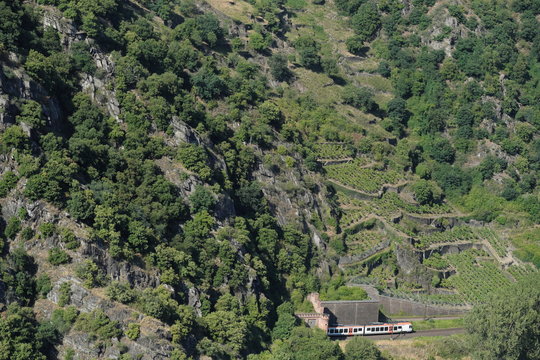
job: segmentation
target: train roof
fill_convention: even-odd
[[[388,322],[373,322],[365,324],[336,324],[328,326],[331,327],[351,327],[368,326],[381,325],[400,324],[411,324],[411,322],[409,321],[390,321]]]

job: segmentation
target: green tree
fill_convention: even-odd
[[[278,319],[272,331],[272,339],[278,339],[283,340],[289,338],[294,327],[298,324],[298,320],[294,315],[294,309],[292,303],[286,302],[277,307]]]
[[[93,196],[93,192],[90,190],[85,190],[72,193],[70,198],[67,202],[67,209],[70,214],[76,219],[85,221],[92,219],[94,213],[95,205],[95,200]]]
[[[19,179],[17,175],[11,171],[8,171],[4,173],[0,179],[0,198],[2,198],[6,196],[16,185]]]
[[[23,104],[21,108],[21,113],[17,117],[17,122],[22,122],[38,129],[46,125],[46,121],[43,115],[42,108],[40,104],[33,100],[29,100]]]
[[[218,310],[207,315],[204,319],[204,321],[209,332],[211,339],[218,343],[227,345],[228,354],[235,357],[239,355],[244,348],[248,329],[245,320],[233,312],[229,311]]]
[[[320,48],[320,44],[311,37],[307,36],[301,36],[294,42],[294,46],[298,52],[300,57],[299,61],[300,65],[313,70],[317,70],[321,64],[321,59],[319,54]]]
[[[361,5],[357,13],[351,17],[351,25],[356,33],[363,41],[367,41],[373,38],[373,37],[379,28],[381,24],[380,18],[377,7],[373,2],[368,2]]]
[[[198,95],[205,100],[209,100],[217,98],[225,94],[227,90],[226,84],[220,76],[214,70],[209,67],[204,66],[194,75],[193,75],[191,79]]]
[[[0,360],[24,360],[28,359],[43,360],[47,359],[39,350],[42,344],[38,341],[37,334],[37,325],[31,308],[24,308],[12,303],[8,308],[4,316],[0,317],[0,350]]]
[[[271,38],[268,37],[258,31],[253,31],[249,36],[249,46],[254,50],[260,52],[265,51],[269,47]]]
[[[343,355],[338,344],[330,340],[324,332],[318,329],[312,329],[304,327],[295,327],[289,338],[282,342],[276,342],[271,348],[272,355],[277,359],[282,359],[301,360],[305,359],[316,360],[343,360]]]
[[[11,149],[28,150],[30,145],[28,138],[20,126],[9,126],[4,132],[2,135],[2,147],[4,147],[4,151],[10,151]]]
[[[217,201],[213,193],[203,186],[201,185],[197,185],[194,192],[190,197],[191,209],[193,213],[200,212],[198,211],[205,210],[209,212],[212,213],[213,209],[217,202]]]
[[[268,64],[270,68],[270,73],[275,80],[280,81],[286,81],[291,78],[292,74],[288,67],[288,61],[286,56],[282,54],[278,53],[279,54],[272,55],[268,60]]]
[[[536,273],[521,281],[506,288],[494,289],[494,293],[485,304],[477,305],[466,318],[466,326],[472,338],[473,347],[476,357],[480,359],[540,359],[540,329],[537,325],[540,321],[540,286],[540,275]],[[501,331],[501,329],[509,329],[509,331]]]
[[[421,179],[414,183],[412,187],[414,194],[416,200],[421,204],[431,204],[436,203],[440,201],[442,197],[442,191],[435,182]]]
[[[344,103],[350,105],[354,107],[368,112],[376,109],[377,105],[373,99],[373,93],[366,88],[357,87],[353,85],[349,85],[344,88],[342,98]]]

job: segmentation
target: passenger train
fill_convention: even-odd
[[[389,334],[408,333],[413,332],[412,324],[409,322],[397,322],[393,323],[372,323],[365,325],[359,325],[337,326],[329,327],[326,334],[331,337],[353,336],[358,335],[374,335]]]

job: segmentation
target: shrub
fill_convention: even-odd
[[[7,239],[14,239],[18,233],[21,229],[21,222],[19,218],[15,216],[11,218],[10,218],[4,231],[4,235],[5,235]]]
[[[127,328],[125,332],[126,335],[129,339],[134,341],[137,340],[140,335],[140,324],[134,323],[129,323]]]
[[[270,73],[275,80],[280,81],[287,81],[292,75],[291,71],[288,68],[288,61],[286,56],[282,54],[276,54],[269,58],[268,62],[270,69]]]
[[[354,336],[345,346],[345,360],[378,360],[383,359],[381,353],[377,347],[371,341],[366,338],[359,336]]]
[[[71,261],[71,257],[63,250],[59,248],[54,248],[49,251],[48,261],[53,265],[56,266],[63,264],[69,263]]]
[[[65,282],[60,285],[59,294],[58,305],[62,307],[63,307],[68,304],[71,300],[71,282],[67,281],[69,282]]]
[[[217,202],[212,192],[203,186],[197,185],[195,188],[195,190],[189,199],[191,203],[191,208],[193,213],[205,210],[212,213],[213,209]]]
[[[32,100],[28,100],[25,104],[22,105],[21,112],[17,117],[17,122],[22,122],[35,128],[40,128],[46,125],[46,121],[43,115],[42,110],[42,106],[38,103]]]
[[[71,230],[67,228],[61,228],[60,231],[60,237],[62,241],[66,246],[66,248],[72,250],[78,248],[80,244],[72,230]]]
[[[204,148],[191,144],[184,144],[178,149],[178,153],[177,157],[187,169],[196,173],[204,180],[208,180],[212,176],[212,171],[208,165],[208,155]]]
[[[298,52],[300,57],[299,63],[303,66],[315,70],[319,68],[321,60],[319,54],[320,49],[320,45],[313,38],[306,36],[301,36],[294,42],[294,46]]]
[[[41,275],[36,278],[36,290],[39,295],[41,298],[45,298],[48,293],[52,290],[52,286],[51,281],[48,275],[44,274]]]
[[[89,287],[93,287],[102,285],[105,281],[105,277],[101,269],[91,260],[87,260],[82,263],[77,267],[75,272],[77,276],[83,280],[85,286]]]
[[[47,238],[53,236],[56,232],[56,226],[52,223],[44,223],[39,226],[39,228],[40,234],[42,238]]]
[[[126,283],[117,282],[115,281],[110,284],[107,288],[106,293],[108,297],[112,300],[122,302],[120,303],[126,304],[132,302],[136,299],[136,295],[134,290]]]
[[[5,172],[0,180],[0,198],[6,197],[9,192],[10,191],[15,187],[18,181],[18,178],[16,174],[10,171],[6,171],[8,172]]]
[[[62,309],[58,309],[54,310],[51,316],[51,322],[60,334],[64,334],[68,332],[76,320],[78,316],[78,310],[73,306],[68,306]]]
[[[347,85],[344,89],[342,97],[344,103],[352,106],[358,109],[365,111],[371,111],[375,109],[376,105],[373,99],[373,93],[366,88],[361,88],[351,85]]]
[[[26,227],[22,230],[21,234],[21,238],[22,236],[23,240],[27,241],[33,238],[35,234],[35,233],[32,228],[28,227]]]
[[[88,334],[92,338],[102,340],[108,340],[112,338],[119,338],[122,334],[122,332],[117,321],[111,321],[107,315],[102,310],[98,309],[88,313],[81,313],[78,317],[75,323],[75,328]]]
[[[435,182],[422,179],[413,184],[412,186],[415,198],[421,205],[427,204],[431,204],[436,203],[441,201],[442,195],[442,191]]]

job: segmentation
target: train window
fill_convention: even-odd
[[[332,334],[334,333],[334,329],[329,329],[329,333]]]
[[[388,327],[384,327],[384,331],[388,331]]]
[[[381,328],[377,327],[376,326],[375,331],[380,331],[380,329]]]
[[[398,326],[398,330],[401,330],[402,328],[402,326]]]
[[[370,331],[370,328],[366,328],[366,332]]]

